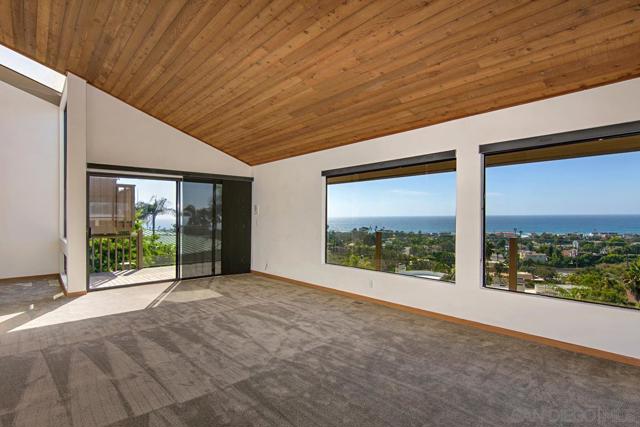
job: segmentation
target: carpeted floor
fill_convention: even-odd
[[[16,331],[0,328],[0,426],[269,426],[411,426],[416,425],[463,426],[538,425],[640,425],[640,369],[584,356],[353,300],[328,293],[246,275],[183,282],[146,309],[84,320]],[[0,292],[0,317],[20,308],[18,303],[6,303],[6,296],[42,292],[47,282]],[[38,304],[42,313],[60,310],[64,301]]]

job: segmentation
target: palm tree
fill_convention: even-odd
[[[496,249],[494,244],[490,241],[487,240],[485,246],[485,260],[490,260],[495,250]]]
[[[640,261],[636,261],[630,265],[623,278],[623,283],[625,287],[634,297],[638,301],[640,301]]]
[[[159,198],[153,196],[148,203],[140,201],[136,204],[136,208],[140,213],[140,217],[143,221],[148,222],[150,218],[152,225],[152,232],[155,236],[156,228],[156,219],[158,215],[169,213],[174,213],[175,209],[169,208],[167,199],[163,197]]]

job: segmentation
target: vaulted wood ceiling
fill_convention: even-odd
[[[197,0],[0,0],[0,43],[61,72],[69,71],[86,79],[91,84],[169,124],[252,165],[342,145],[616,81],[640,75],[640,1],[567,1],[453,0],[445,1],[257,0],[202,1]]]

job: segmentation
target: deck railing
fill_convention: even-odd
[[[122,270],[139,269],[143,268],[144,264],[143,247],[143,230],[138,230],[137,232],[121,235],[115,235],[93,236],[89,239],[89,245],[90,263],[92,272],[106,272]]]
[[[512,236],[504,236],[499,239],[505,241],[505,250],[503,259],[496,258],[496,260],[503,269],[498,270],[497,266],[492,272],[496,281],[498,281],[494,284],[501,288],[505,287],[510,291],[518,291],[518,270],[520,262],[519,257],[520,257],[519,238]],[[505,265],[502,260],[506,261]],[[520,284],[522,286],[522,280]]]

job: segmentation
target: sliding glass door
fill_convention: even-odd
[[[180,277],[184,279],[220,274],[220,251],[221,247],[220,216],[218,212],[220,208],[220,197],[221,185],[210,182],[181,181],[180,251]]]
[[[114,173],[90,172],[87,178],[88,215],[87,220],[88,290],[94,290],[216,275],[222,274],[222,183],[212,180],[182,179],[178,177],[145,176]]]

